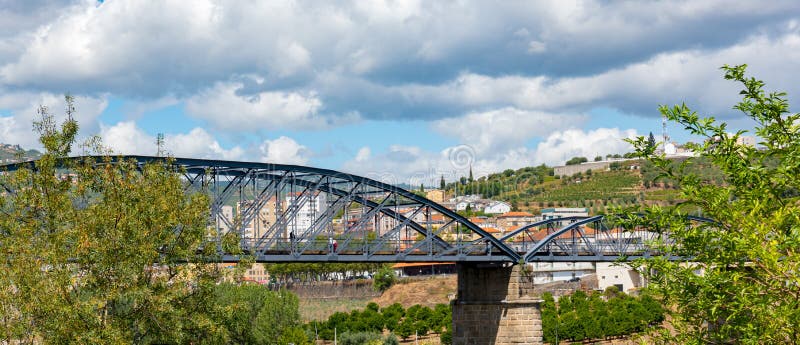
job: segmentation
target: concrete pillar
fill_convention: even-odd
[[[457,298],[451,302],[453,325],[453,344],[458,345],[466,344],[473,345],[496,344],[542,344],[542,335],[540,305],[542,301],[533,297],[533,274],[522,269],[522,265],[507,267],[467,263],[457,263],[458,279]]]

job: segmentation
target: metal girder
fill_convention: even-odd
[[[221,220],[228,230],[239,234],[242,248],[252,251],[259,262],[431,262],[458,261],[476,262],[563,261],[614,261],[621,255],[631,258],[649,256],[642,243],[647,236],[663,236],[660,231],[607,229],[604,216],[556,218],[528,224],[500,238],[496,238],[457,213],[407,190],[364,177],[331,170],[292,165],[197,159],[142,156],[111,157],[111,162],[128,160],[143,164],[160,161],[170,161],[189,184],[212,195],[210,221]],[[312,216],[313,221],[296,230],[290,242],[279,234],[291,223],[297,228],[296,217],[300,209],[319,193],[325,193],[328,204],[325,210]],[[252,238],[243,238],[245,229],[258,219],[258,213],[274,194],[275,200],[275,223],[270,225],[265,232]],[[333,235],[333,214],[343,211],[342,244],[336,251],[330,249],[326,240],[320,237],[327,229],[329,238]],[[231,202],[237,194],[241,206],[250,201],[234,220],[222,215],[222,207]],[[281,207],[281,196],[297,190],[302,190],[286,208]],[[2,166],[7,172],[24,167],[36,168],[33,161]],[[354,225],[347,224],[350,205],[359,205],[361,215],[354,215]],[[433,230],[431,212],[436,212],[444,216],[441,227]],[[401,231],[415,231],[420,239],[401,239]],[[455,228],[456,241],[448,242],[439,236],[451,231]],[[373,225],[378,238],[366,240],[368,225]],[[106,163],[105,157],[70,157],[74,160],[94,159],[98,163]],[[715,222],[707,218],[688,216],[691,221]],[[525,235],[521,248],[513,240],[521,234]],[[592,234],[584,228],[587,224],[597,224]],[[224,260],[236,260],[236,256],[220,253]],[[365,235],[363,244],[355,238],[361,234]],[[13,193],[7,186],[0,186],[8,192]],[[421,214],[425,221],[416,221]],[[384,216],[391,224],[384,225]]]

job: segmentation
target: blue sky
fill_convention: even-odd
[[[101,135],[108,147],[121,154],[155,154],[155,135],[165,133],[167,151],[176,156],[302,164],[348,171],[393,182],[433,182],[443,175],[453,180],[472,167],[477,175],[537,164],[560,164],[572,157],[622,153],[629,149],[622,138],[662,132],[657,105],[685,102],[699,112],[729,122],[733,129],[749,129],[753,125],[732,109],[739,87],[723,80],[720,65],[748,63],[751,74],[767,81],[767,87],[796,94],[800,57],[800,3],[793,1],[668,1],[646,2],[572,1],[545,2],[433,1],[172,1],[49,1],[27,2],[0,0],[0,142],[39,148],[30,126],[39,104],[48,106],[56,115],[62,114],[64,92],[76,96],[82,136]],[[678,126],[668,126],[673,141],[691,140]]]

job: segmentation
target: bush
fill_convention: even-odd
[[[389,333],[384,340],[383,345],[399,345],[399,341],[396,335],[392,333]]]
[[[548,293],[542,295],[543,300],[541,312],[542,318],[543,338],[544,342],[554,344],[556,339],[563,340],[579,341],[595,339],[603,339],[609,336],[622,336],[643,331],[650,325],[657,324],[664,320],[664,311],[658,301],[645,294],[638,298],[633,298],[612,288],[607,290],[608,301],[604,301],[601,293],[592,293],[589,297],[583,291],[578,291],[570,295],[561,296],[557,306],[552,295]]]
[[[442,345],[452,345],[452,329],[448,329],[440,334],[440,341]]]
[[[388,266],[383,266],[378,270],[373,278],[373,286],[376,290],[381,292],[385,291],[393,285],[396,281],[396,276],[393,270]]]
[[[338,339],[338,343],[344,345],[358,345],[371,344],[375,342],[378,344],[382,343],[381,335],[377,333],[371,332],[357,332],[353,333],[349,332],[344,332],[339,335]]]

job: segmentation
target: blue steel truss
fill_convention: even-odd
[[[213,236],[208,240],[219,249],[223,261],[236,262],[242,257],[222,252],[222,238],[231,233],[238,238],[241,248],[259,262],[519,262],[520,256],[501,241],[457,213],[426,198],[401,188],[364,177],[331,170],[293,165],[181,158],[170,160],[186,181],[187,189],[207,193],[211,198],[209,225]],[[164,157],[140,156],[122,156],[115,159],[133,160],[139,164],[164,161]],[[23,165],[34,166],[29,162],[3,166],[6,171],[12,171]]]
[[[240,248],[258,262],[485,262],[489,263],[551,261],[616,261],[621,257],[634,258],[658,255],[648,248],[647,243],[657,238],[668,240],[667,234],[642,228],[623,231],[610,225],[605,216],[556,218],[525,225],[499,238],[495,237],[455,212],[424,197],[395,186],[364,177],[326,169],[293,165],[198,159],[176,158],[171,160],[176,170],[183,174],[187,189],[208,194],[211,198],[209,218],[210,237],[209,244],[217,246],[223,261],[236,262],[242,258],[222,251],[222,237],[233,235],[238,239]],[[140,156],[116,157],[141,164],[163,161],[164,157]],[[3,166],[5,171],[12,171],[23,165],[34,166],[29,162]],[[698,222],[710,220],[694,217]]]
[[[650,244],[654,241],[670,243],[669,233],[636,225],[633,229],[624,229],[612,223],[609,216],[599,215],[591,217],[569,217],[549,219],[525,225],[503,236],[501,240],[521,255],[525,262],[554,262],[558,261],[575,262],[606,262],[617,261],[621,258],[628,260],[650,257],[663,254],[654,251]],[[685,217],[692,222],[713,223],[711,219],[693,216]],[[675,256],[669,259],[680,259]]]

